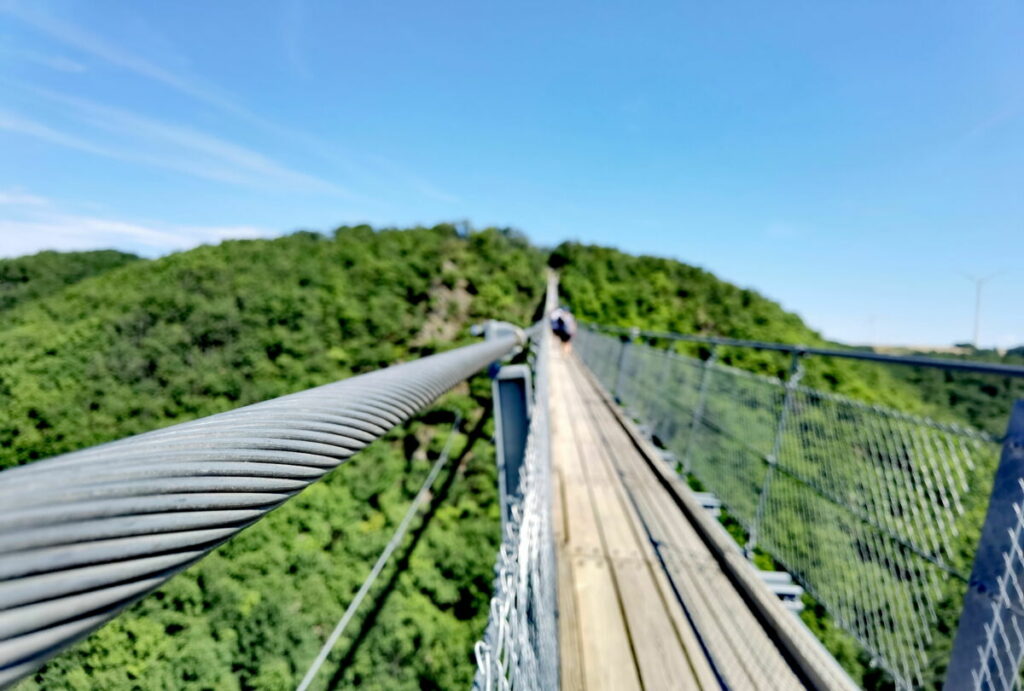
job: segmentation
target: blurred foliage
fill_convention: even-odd
[[[594,323],[656,331],[813,346],[831,345],[797,316],[753,290],[737,287],[703,270],[675,260],[649,256],[633,256],[608,248],[565,242],[552,252],[548,263],[560,269],[562,293],[579,319]],[[870,403],[886,404],[909,413],[924,413],[946,420],[957,419],[948,409],[926,404],[912,385],[893,377],[887,369],[870,363],[822,357],[804,357],[804,385],[849,396]],[[719,362],[747,370],[784,379],[792,363],[789,354],[732,347],[718,347]],[[691,355],[707,358],[709,346],[683,342],[648,339],[650,343]]]
[[[377,231],[365,226],[339,228],[331,237],[305,231],[273,240],[231,241],[149,261],[136,261],[80,281],[80,271],[54,272],[66,282],[21,300],[3,315],[0,360],[0,469],[274,397],[474,341],[468,328],[491,316],[525,324],[542,298],[544,256],[514,232],[496,229],[474,231],[440,227]],[[489,380],[480,375],[444,398],[435,411],[402,426],[177,577],[25,681],[19,688],[120,689],[293,689],[386,544],[442,446],[456,408],[468,417],[462,428],[477,434],[459,437],[451,467],[440,476],[426,520],[417,521],[323,669],[314,688],[356,685],[373,689],[466,688],[473,676],[472,647],[486,621],[500,527],[490,420],[480,418],[489,405]],[[59,265],[62,254],[44,260]]]
[[[52,251],[44,251],[34,255],[9,259],[0,259],[0,313],[21,303],[42,297],[62,289],[68,285],[89,277],[137,260],[135,255],[112,250],[60,253]]]
[[[925,401],[938,406],[942,406],[954,412],[964,421],[995,436],[1000,437],[1005,434],[1010,410],[1015,400],[1024,399],[1024,378],[1014,378],[995,375],[937,370],[932,368],[903,367],[892,368],[894,376],[913,385]],[[956,359],[1012,365],[1020,367],[1024,366],[1024,349],[1016,349],[1001,355],[993,351],[975,351],[967,355],[951,356]],[[914,354],[948,358],[952,357],[947,353],[918,352]]]

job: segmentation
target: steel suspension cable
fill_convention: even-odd
[[[0,472],[0,687],[11,683],[33,671],[53,655],[98,627],[374,441],[462,381],[522,343],[523,336],[513,334],[201,419]]]

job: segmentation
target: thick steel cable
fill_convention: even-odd
[[[413,500],[395,532],[376,562],[370,573],[364,581],[326,641],[298,686],[296,691],[306,691],[334,647],[393,553],[401,543],[420,507],[426,499],[438,476],[449,460],[450,450],[462,418],[458,416],[452,427],[440,456],[431,469]]]
[[[520,343],[518,337],[510,335],[224,413],[0,472],[0,687],[13,683],[153,590],[443,394]]]

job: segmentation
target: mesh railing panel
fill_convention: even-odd
[[[1022,688],[1021,662],[1024,657],[1024,610],[1020,607],[1024,601],[1024,527],[1024,481],[1018,481],[1022,498],[1012,505],[1016,518],[1016,525],[1009,533],[1009,540],[1002,555],[1003,567],[991,605],[991,620],[984,626],[985,643],[978,651],[978,661],[971,674],[975,691],[999,691]]]
[[[550,439],[548,407],[548,355],[550,332],[542,328],[540,337],[534,339],[535,396],[522,469],[520,497],[512,497],[511,519],[506,524],[496,567],[495,593],[491,601],[490,616],[483,639],[476,644],[475,651],[478,668],[473,688],[489,691],[493,689],[545,690],[558,688],[558,652],[554,545],[551,520]]]
[[[761,547],[782,563],[843,627],[857,638],[902,688],[921,687],[929,673],[935,628],[943,609],[958,606],[966,569],[959,556],[977,535],[962,535],[967,498],[978,493],[968,484],[975,466],[993,467],[999,441],[985,434],[809,388],[725,366],[584,330],[577,337],[577,353],[636,419],[719,499]]]

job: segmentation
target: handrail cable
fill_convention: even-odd
[[[297,691],[306,691],[359,607],[365,597],[395,550],[401,543],[412,521],[418,513],[420,507],[427,497],[441,471],[448,463],[452,444],[462,420],[461,414],[457,414],[440,456],[425,479],[392,537],[378,558],[374,566],[324,644],[297,688]]]
[[[0,688],[26,676],[54,655],[97,628],[318,479],[395,426],[413,416],[451,388],[525,342],[521,331],[260,403],[0,472]]]
[[[876,362],[888,364],[936,368],[1012,377],[1024,377],[1024,366],[995,363],[973,362],[917,355],[890,355],[865,351],[839,349],[720,337],[712,337],[678,333],[653,331],[579,321],[589,329],[622,335],[635,335],[651,339],[674,340],[720,346],[730,346],[805,355],[814,355]]]

